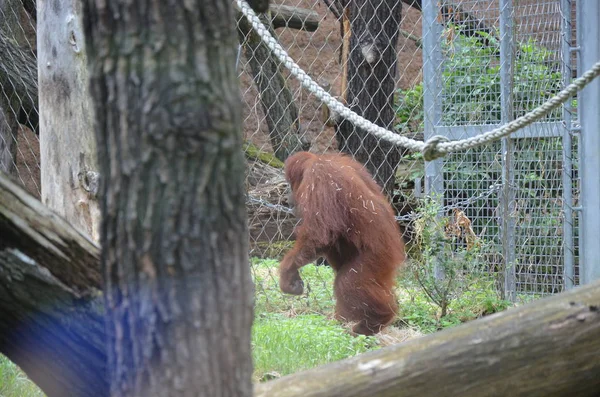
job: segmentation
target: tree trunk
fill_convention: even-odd
[[[268,127],[271,146],[276,157],[283,161],[296,152],[309,149],[309,143],[303,138],[297,108],[293,100],[292,94],[287,86],[281,71],[280,63],[273,55],[271,51],[254,30],[246,18],[242,16],[238,21],[240,41],[244,45],[245,52],[255,84],[259,93],[259,97]],[[264,14],[260,16],[266,27],[271,25],[269,16]],[[274,34],[273,28],[269,30]]]
[[[37,8],[38,36],[44,39],[39,41],[38,50],[40,125],[41,186],[42,202],[62,215],[72,224],[91,236],[94,241],[98,241],[100,216],[99,207],[96,196],[98,188],[98,172],[96,148],[93,126],[93,110],[89,93],[86,49],[81,27],[81,2],[77,0],[66,1],[40,1]]]
[[[237,47],[233,3],[228,1],[216,0],[172,4],[161,0],[90,0],[86,3],[86,36],[90,50],[91,84],[96,110],[99,157],[103,178],[101,190],[103,218],[101,239],[108,340],[108,365],[112,396],[250,396],[252,392],[251,326],[253,318],[253,287],[248,260],[248,232],[246,215],[241,125],[241,106],[235,62]]]
[[[354,111],[378,125],[391,130],[394,124],[394,94],[396,86],[397,62],[396,47],[400,25],[402,3],[395,0],[376,1],[366,0],[349,1],[350,37],[346,71],[345,103]],[[395,169],[400,157],[400,149],[356,127],[344,119],[337,127],[338,146],[341,151],[352,154],[355,158],[364,164],[383,188],[390,198],[393,192]]]
[[[105,336],[103,316],[103,304],[100,290],[102,281],[99,266],[100,251],[94,243],[30,195],[21,187],[0,173],[0,268],[0,352],[20,366],[48,397],[95,397],[107,395]]]
[[[4,89],[4,84],[0,84],[0,171],[15,177],[17,176],[16,169],[17,144],[18,124],[14,112],[15,101],[6,100],[11,97],[9,97]]]

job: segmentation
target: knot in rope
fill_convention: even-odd
[[[440,135],[435,135],[424,142],[424,146],[421,152],[422,152],[423,156],[426,161],[432,161],[438,158],[443,157],[446,153],[446,151],[439,148],[439,144],[444,143],[451,142],[447,137]]]

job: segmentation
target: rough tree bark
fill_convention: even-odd
[[[99,205],[97,201],[98,177],[97,153],[93,125],[94,115],[89,92],[86,50],[81,25],[81,1],[75,0],[66,1],[39,1],[37,5],[37,19],[39,39],[38,52],[39,99],[40,129],[41,185],[42,202],[66,217],[69,222],[91,236],[94,241],[98,241],[100,216]]]
[[[348,3],[347,9],[350,26],[349,50],[347,59],[341,62],[347,62],[346,71],[345,103],[353,110],[367,119],[387,129],[392,129],[395,116],[393,103],[397,70],[397,54],[396,47],[400,25],[402,3],[395,0],[374,1],[370,0],[357,0]],[[340,150],[351,154],[371,172],[390,198],[393,194],[395,169],[400,157],[400,151],[392,145],[358,128],[346,120],[342,120],[337,126],[336,133]]]
[[[18,131],[18,124],[13,110],[17,103],[15,100],[8,100],[4,89],[3,88],[4,84],[0,83],[0,172],[4,172],[12,176],[16,176],[17,137]]]
[[[272,55],[271,51],[254,30],[246,18],[242,16],[238,21],[239,42],[243,43],[245,54],[248,61],[253,78],[259,93],[259,99],[268,125],[270,142],[276,157],[283,161],[296,152],[309,149],[309,144],[302,135],[301,127],[297,109],[290,91],[281,72],[280,62]],[[266,27],[271,25],[269,16],[264,14],[260,16]],[[273,28],[270,33],[274,34]]]
[[[596,396],[600,386],[600,281],[422,338],[255,386],[256,396],[374,396],[439,396],[442,389],[447,396],[563,396],[567,395]],[[102,325],[103,299],[98,299],[101,280],[98,248],[88,239],[4,176],[0,176],[0,265],[0,351],[17,363],[42,387],[49,397],[67,396],[94,397],[107,395],[106,360],[105,329]],[[203,354],[207,366],[213,356]],[[228,328],[218,338],[229,338]],[[159,339],[168,344],[172,340]]]
[[[108,365],[112,396],[249,396],[252,392],[251,326],[253,318],[253,287],[248,260],[248,231],[246,219],[241,123],[241,106],[235,62],[237,47],[233,3],[228,1],[216,0],[174,3],[157,0],[87,0],[85,12],[86,36],[90,50],[91,84],[97,119],[97,136],[102,179],[101,188],[103,221],[101,239],[108,340]]]

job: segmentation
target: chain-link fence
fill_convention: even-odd
[[[241,43],[238,62],[244,111],[243,129],[247,161],[248,208],[253,269],[257,285],[257,301],[259,305],[279,305],[283,299],[288,310],[313,310],[318,293],[331,301],[331,274],[327,267],[314,267],[307,293],[301,301],[289,299],[278,291],[277,262],[293,244],[296,219],[289,207],[282,161],[298,149],[319,153],[338,151],[350,152],[370,169],[394,203],[410,257],[419,257],[419,227],[416,223],[426,195],[438,197],[446,235],[459,218],[469,233],[453,241],[458,248],[469,245],[469,235],[486,244],[485,270],[496,275],[498,288],[511,300],[554,293],[578,284],[579,249],[577,209],[580,189],[577,103],[576,99],[508,138],[426,163],[421,155],[391,146],[346,122],[300,84],[276,58],[240,12],[237,23]],[[577,70],[575,0],[388,0],[373,2],[362,0],[285,0],[271,5],[271,12],[260,17],[295,62],[324,89],[359,114],[400,135],[421,140],[440,134],[452,140],[475,136],[531,111],[567,85],[581,70]],[[0,167],[18,179],[33,195],[40,196],[36,68],[35,2],[6,0],[0,2]]]
[[[40,164],[38,130],[36,42],[35,24],[36,10],[34,1],[2,0],[0,4],[0,170],[10,175],[18,181],[34,196],[40,197],[41,188],[40,179]]]
[[[288,1],[272,8],[270,17],[262,17],[265,24],[271,23],[276,38],[297,64],[325,89],[365,117],[400,134],[419,140],[441,134],[453,140],[475,136],[530,112],[566,86],[577,75],[575,1],[567,0],[491,0],[405,1],[401,19],[396,21],[398,1],[369,2],[315,1]],[[387,156],[393,161],[394,172],[383,175],[393,180],[391,193],[409,249],[414,236],[415,211],[424,195],[437,195],[441,201],[440,217],[451,215],[457,209],[470,220],[472,232],[492,249],[486,254],[488,270],[498,275],[498,286],[508,299],[519,300],[559,292],[578,283],[578,228],[577,209],[579,197],[577,100],[573,99],[541,120],[500,141],[426,162],[417,154],[400,151]],[[343,149],[364,162],[371,161],[387,166],[372,144],[360,131],[353,130],[362,146],[352,146],[340,123],[319,100],[305,90],[266,50],[261,53],[255,31],[240,29],[243,42],[240,69],[245,110],[244,130],[247,143],[257,150],[280,156],[283,139],[276,139],[277,121],[285,124],[284,136],[296,135],[294,144],[318,153]],[[281,175],[265,173],[261,161],[249,162],[250,225],[253,256],[279,258],[289,249],[295,219],[291,213],[273,205],[287,206]],[[358,49],[366,61],[370,44],[378,48],[386,73],[397,74],[394,91],[373,109],[371,103],[380,100],[370,92],[373,74],[380,89],[386,90],[383,73],[374,66],[366,72],[353,58]],[[396,42],[396,64],[384,59],[390,43]],[[279,92],[274,104],[264,99],[269,89]],[[393,121],[385,113],[385,102],[393,103]],[[372,150],[376,161],[364,156],[365,150]],[[383,186],[390,182],[381,175],[376,175]],[[267,82],[279,79],[282,85],[269,86]],[[280,109],[288,110],[290,118],[286,120]],[[394,23],[399,35],[389,34]],[[376,174],[381,169],[374,165],[369,169]],[[352,34],[361,36],[353,43]]]
[[[440,160],[429,176],[433,179],[432,190],[443,191],[446,202],[451,202],[456,196],[471,191],[476,194],[483,184],[501,183],[503,187],[499,195],[481,205],[467,209],[467,215],[475,221],[475,232],[498,244],[500,267],[505,274],[504,289],[508,297],[514,298],[516,294],[544,294],[557,292],[577,281],[576,251],[573,240],[572,206],[578,195],[573,184],[573,159],[575,152],[571,146],[572,118],[577,118],[571,103],[561,111],[552,112],[542,120],[499,142]],[[485,31],[484,35],[465,34],[471,26],[458,27],[459,36],[431,48],[431,59],[441,61],[426,68],[426,81],[435,93],[428,114],[435,115],[425,128],[427,134],[442,134],[456,140],[469,137],[531,111],[561,89],[571,79],[572,13],[572,2],[550,1],[515,1],[462,1],[459,8],[447,7],[448,12]],[[438,21],[431,16],[426,22],[434,28]],[[565,262],[570,268],[565,274]]]

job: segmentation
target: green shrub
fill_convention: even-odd
[[[489,290],[494,280],[485,261],[486,253],[494,249],[473,233],[470,221],[463,212],[458,211],[453,214],[454,218],[450,221],[448,217],[441,215],[441,207],[435,199],[424,199],[422,206],[416,211],[420,216],[415,223],[416,243],[419,248],[421,255],[408,261],[408,274],[416,284],[421,287],[428,300],[439,308],[439,317],[440,321],[449,314],[449,308],[453,305],[455,314],[458,306],[456,302],[463,298],[471,291]]]
[[[488,124],[500,123],[501,119],[500,84],[500,43],[495,37],[487,34],[488,45],[483,45],[478,37],[470,37],[459,34],[451,41],[442,40],[442,49],[445,59],[442,75],[442,123],[447,125]],[[524,42],[519,43],[515,58],[513,80],[513,100],[514,116],[519,117],[540,105],[557,92],[562,85],[562,76],[554,59],[554,53],[538,45],[531,38]],[[395,99],[396,105],[396,130],[401,133],[420,131],[423,129],[424,112],[423,97],[423,84],[419,83],[411,89],[397,90]],[[546,118],[552,118],[561,115],[559,109]]]
[[[401,281],[403,292],[399,298],[400,311],[396,325],[400,326],[407,325],[423,333],[431,333],[479,318],[483,316],[502,311],[512,306],[511,302],[500,299],[491,280],[481,280],[475,282],[452,301],[445,316],[439,317],[439,308],[428,296],[412,276],[406,276]]]

